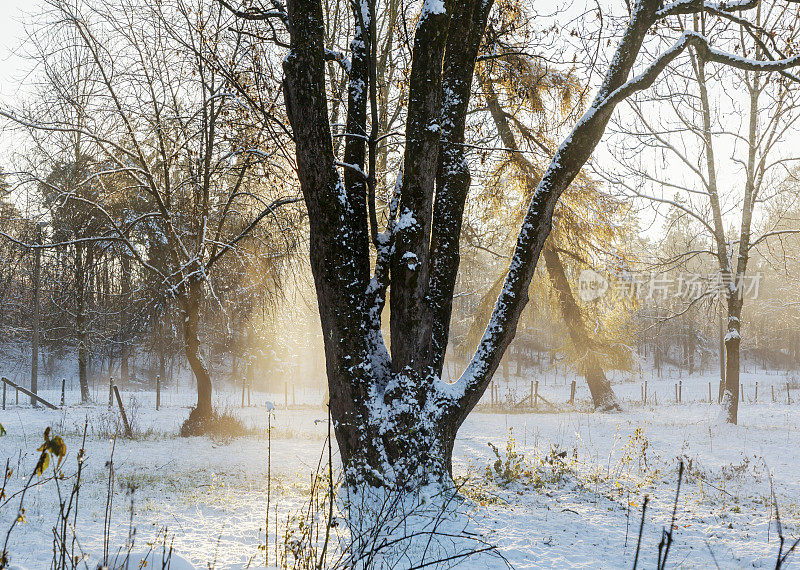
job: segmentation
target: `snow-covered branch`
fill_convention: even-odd
[[[341,52],[334,50],[329,49],[325,49],[325,57],[326,61],[333,61],[339,64],[346,73],[349,74],[351,70],[351,63],[349,59]]]
[[[285,8],[277,7],[272,10],[260,10],[251,8],[243,10],[238,9],[233,6],[226,0],[218,0],[221,5],[237,17],[249,21],[265,21],[273,19],[278,19],[286,25],[288,25],[288,16]]]
[[[685,31],[670,49],[664,52],[643,71],[612,92],[602,101],[597,106],[598,110],[610,106],[612,107],[635,93],[649,88],[665,69],[670,64],[689,47],[693,47],[704,60],[721,64],[745,71],[776,72],[785,70],[800,65],[800,55],[782,59],[760,61],[725,52],[712,47],[705,36],[695,31]]]
[[[747,11],[756,8],[761,0],[737,0],[730,2],[709,2],[702,0],[681,0],[667,4],[656,13],[657,17],[662,18],[675,15],[697,14],[703,11],[731,13]]]

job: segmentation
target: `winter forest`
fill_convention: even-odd
[[[800,568],[800,72],[800,3],[789,0],[5,0],[0,62],[0,570],[556,568]]]

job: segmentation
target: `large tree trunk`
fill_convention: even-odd
[[[599,359],[593,351],[593,343],[588,333],[578,305],[574,298],[569,282],[558,252],[550,245],[546,243],[543,253],[547,271],[552,285],[558,296],[561,312],[571,340],[580,355],[581,368],[590,390],[595,408],[602,411],[621,411],[621,406],[606,376],[602,365]]]
[[[326,91],[323,9],[319,0],[289,0],[287,19],[291,49],[284,61],[284,96],[295,147],[298,177],[309,214],[311,262],[325,343],[331,413],[348,483],[413,486],[449,482],[452,451],[457,431],[485,392],[516,330],[559,197],[573,181],[601,139],[616,104],[634,92],[649,87],[661,71],[688,45],[689,39],[629,83],[628,78],[648,31],[659,18],[659,0],[638,1],[594,102],[558,150],[532,194],[506,278],[488,326],[475,353],[459,380],[450,385],[439,378],[447,343],[458,266],[461,223],[470,180],[465,151],[464,132],[477,53],[491,6],[491,0],[424,1],[415,34],[409,82],[404,160],[385,233],[369,232],[374,220],[374,156],[366,169],[363,146],[375,147],[374,133],[367,136],[364,94],[374,95],[373,74],[362,67],[375,61],[371,34],[366,32],[365,19],[374,12],[369,2],[353,2],[355,33],[350,68],[350,88],[345,155],[357,162],[339,161],[334,152]],[[381,334],[381,317],[391,276],[390,322],[391,357]],[[369,251],[371,234],[377,256],[372,277]]]
[[[184,350],[187,360],[196,379],[197,391],[197,404],[190,414],[189,418],[184,426],[188,433],[196,433],[191,426],[201,427],[202,423],[212,418],[212,385],[208,368],[202,356],[199,337],[199,317],[202,294],[202,283],[198,281],[191,281],[181,297],[181,307],[183,322]]]
[[[286,106],[294,137],[300,183],[309,212],[311,260],[324,335],[332,419],[349,484],[365,480],[377,485],[413,485],[449,480],[456,433],[485,390],[515,332],[558,196],[571,182],[599,140],[614,105],[589,112],[573,133],[578,144],[562,148],[543,178],[542,192],[535,193],[495,315],[464,375],[452,386],[438,379],[448,337],[453,290],[459,262],[458,244],[463,210],[470,179],[465,160],[463,134],[475,60],[491,3],[474,1],[457,8],[449,1],[446,15],[426,2],[415,36],[409,98],[404,167],[402,174],[397,228],[390,219],[389,241],[375,240],[378,253],[374,278],[370,281],[369,244],[362,183],[343,184],[336,167],[325,95],[322,9],[318,0],[293,0],[288,3],[291,52],[284,61]],[[621,44],[610,75],[599,96],[601,101],[625,81],[658,4],[654,1],[638,12],[631,30]],[[392,355],[390,359],[381,335],[379,322],[391,274],[391,318]],[[344,167],[346,174],[365,169],[359,147],[364,137],[347,137],[346,155],[360,161]],[[356,68],[366,58],[353,54],[350,80],[368,76]],[[362,118],[363,102],[354,97],[351,113]],[[366,132],[366,124],[348,124],[348,132]],[[363,78],[351,94],[364,93]],[[353,47],[370,50],[361,42]]]

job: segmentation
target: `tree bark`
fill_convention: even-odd
[[[738,424],[738,409],[740,394],[740,345],[741,341],[740,330],[741,323],[740,319],[742,305],[741,300],[734,296],[728,300],[728,325],[726,335],[724,339],[725,349],[725,387],[722,410],[727,423]]]
[[[344,186],[336,168],[325,96],[323,18],[319,0],[292,0],[287,4],[291,49],[284,62],[284,92],[289,120],[293,131],[300,183],[310,215],[310,253],[324,335],[332,417],[349,483],[364,479],[375,484],[416,484],[449,478],[456,432],[485,390],[515,332],[558,196],[572,181],[599,140],[614,108],[605,99],[625,82],[659,3],[654,0],[642,1],[620,46],[595,105],[575,127],[571,144],[561,148],[534,195],[516,249],[509,275],[492,321],[475,356],[458,382],[448,386],[439,379],[448,329],[453,282],[458,265],[457,241],[469,177],[463,158],[463,133],[478,44],[483,34],[491,2],[475,0],[437,13],[437,3],[425,3],[415,37],[410,86],[405,154],[396,231],[385,238],[393,241],[378,249],[375,278],[369,279],[369,256],[362,256],[368,235],[367,220],[349,188]],[[380,335],[380,314],[390,273],[392,281],[390,308],[392,351],[391,359]],[[363,170],[363,164],[347,164],[344,172]],[[393,249],[389,272],[384,264],[390,244]]]
[[[86,314],[86,274],[91,263],[89,252],[90,245],[75,243],[75,267],[76,301],[76,327],[78,346],[78,370],[81,393],[81,401],[85,404],[90,402],[90,396],[88,380],[88,330]]]
[[[442,66],[450,21],[447,11],[424,13],[424,7],[415,35],[412,57],[403,174],[399,210],[400,221],[396,227],[394,248],[391,264],[392,285],[390,292],[391,316],[400,315],[404,318],[390,318],[393,373],[399,373],[405,369],[421,377],[431,376],[429,365],[433,317],[428,294],[433,206],[440,147],[442,108]]]
[[[187,285],[185,293],[181,297],[181,308],[183,320],[184,351],[196,380],[197,390],[197,404],[190,414],[189,418],[184,426],[197,425],[212,418],[212,384],[208,369],[201,352],[199,334],[199,317],[202,294],[202,282],[192,281]]]
[[[120,375],[120,382],[122,387],[127,386],[129,380],[130,338],[128,310],[130,299],[130,279],[131,263],[126,251],[123,251],[121,257],[121,266],[122,271],[121,278],[122,308],[120,312],[120,330],[121,352]]]

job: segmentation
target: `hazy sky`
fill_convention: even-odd
[[[19,84],[30,64],[23,59],[18,52],[24,36],[24,29],[23,22],[29,14],[37,10],[44,0],[0,0],[0,101],[4,103],[12,103],[20,95]],[[0,132],[0,164],[5,163],[10,150],[14,146],[12,138],[9,134]]]
[[[16,53],[24,35],[23,22],[26,15],[34,11],[43,2],[39,0],[0,0],[0,14],[3,14],[0,18],[0,96],[4,99],[15,96],[17,92],[17,85],[26,65]]]

